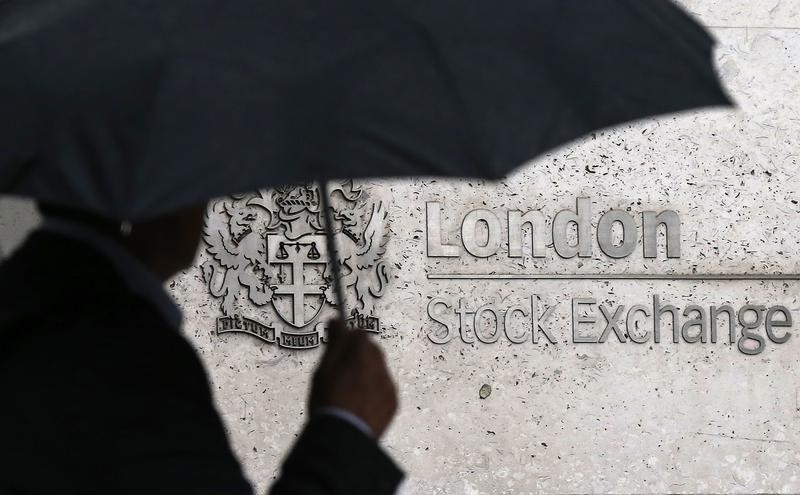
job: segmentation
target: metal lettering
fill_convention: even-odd
[[[694,312],[698,313],[699,317],[688,320],[681,326],[681,333],[684,341],[691,343],[695,343],[699,341],[704,343],[707,341],[706,328],[707,327],[704,309],[697,305],[692,304],[686,307],[683,312],[683,316],[688,317]],[[699,326],[701,331],[696,335],[690,335],[689,329],[694,326]]]
[[[710,306],[710,339],[712,343],[717,343],[717,326],[718,318],[721,313],[726,313],[729,325],[729,344],[733,344],[736,340],[736,333],[735,324],[736,318],[734,309],[729,305],[724,305],[718,308],[715,306]]]
[[[643,256],[646,258],[657,258],[657,248],[658,226],[662,224],[665,226],[666,234],[666,244],[667,258],[680,258],[681,254],[680,237],[680,219],[676,211],[666,210],[657,214],[653,211],[646,211],[642,213],[643,219]]]
[[[518,336],[513,336],[510,330],[511,326],[511,321],[514,315],[518,313],[524,318],[529,315],[521,305],[515,305],[508,308],[505,314],[503,323],[505,334],[509,341],[516,344],[524,343],[527,339],[529,330],[525,327],[522,333]]]
[[[679,336],[680,330],[678,322],[679,318],[678,309],[672,305],[660,306],[659,296],[654,294],[653,299],[654,329],[654,343],[660,343],[661,317],[665,312],[670,312],[672,316],[673,343],[679,343]]]
[[[489,210],[481,209],[476,209],[468,213],[463,219],[461,229],[462,242],[467,252],[476,257],[484,258],[496,254],[500,247],[501,243],[501,226],[500,221],[496,215]],[[487,235],[486,242],[482,244],[477,240],[477,230],[479,222],[485,224],[487,231]]]
[[[531,210],[524,213],[518,210],[510,210],[508,213],[508,256],[514,258],[519,258],[523,256],[522,251],[523,229],[526,225],[530,226],[531,232],[531,256],[535,258],[545,257],[546,240],[545,239],[545,218],[541,211],[537,210]]]
[[[740,352],[749,355],[757,355],[764,351],[765,341],[764,337],[759,334],[751,331],[758,328],[762,323],[765,307],[758,305],[745,305],[738,311],[738,319],[739,323],[742,327],[742,334],[737,342],[737,346]],[[756,318],[753,322],[748,322],[744,316],[749,312],[754,313]],[[754,348],[748,347],[743,344],[749,340],[757,344]]]
[[[595,298],[576,298],[572,300],[572,323],[573,343],[596,343],[597,341],[591,337],[581,336],[578,332],[578,324],[583,323],[591,324],[596,322],[595,318],[591,316],[584,316],[580,314],[580,305],[586,305],[590,306],[598,304]]]
[[[443,243],[442,238],[441,213],[441,205],[437,202],[426,202],[426,227],[427,253],[429,257],[456,257],[460,254],[457,246]]]
[[[444,320],[440,319],[434,310],[437,305],[443,305],[450,310],[451,306],[442,298],[432,298],[427,305],[427,311],[429,318],[443,326],[445,330],[444,335],[443,335],[435,330],[428,332],[427,336],[434,344],[446,344],[452,339],[455,333],[454,328]]]
[[[627,314],[626,321],[626,326],[627,334],[631,341],[638,344],[646,343],[650,337],[650,332],[646,331],[640,339],[633,330],[638,330],[638,325],[635,319],[635,314],[640,312],[644,314],[645,318],[650,317],[651,313],[647,307],[639,304],[640,305],[635,305],[630,308]],[[645,328],[643,324],[641,328]]]
[[[637,236],[633,234],[638,230],[634,219],[627,212],[620,210],[611,210],[602,215],[597,226],[598,243],[602,252],[612,258],[623,258],[628,256],[635,250],[637,242]],[[621,245],[614,245],[612,238],[612,227],[617,222],[621,224],[623,232],[623,238]]]
[[[542,324],[546,320],[551,316],[555,309],[555,304],[545,310],[541,317],[539,315],[539,310],[538,303],[539,299],[537,295],[533,294],[530,298],[531,304],[532,332],[532,340],[534,344],[538,343],[538,336],[539,332],[543,333],[550,343],[555,344],[556,342],[553,337]]]
[[[458,306],[455,311],[459,317],[459,328],[461,339],[466,343],[471,343],[476,342],[474,338],[467,338],[466,317],[474,313],[467,311],[463,305],[463,301],[460,297],[458,301]]]
[[[484,304],[475,311],[473,318],[473,329],[478,340],[484,343],[496,343],[501,333],[499,327],[503,323],[496,308],[491,304]],[[483,336],[480,330],[480,321],[484,312],[489,312],[493,314],[494,324],[494,332],[488,337]]]
[[[570,210],[562,210],[555,215],[552,228],[554,248],[557,254],[563,258],[572,258],[576,256],[583,257],[592,257],[591,228],[591,200],[585,197],[581,197],[576,199],[576,205],[577,213]],[[577,241],[575,245],[568,244],[567,231],[571,224],[577,225]]]
[[[612,315],[605,307],[602,303],[599,307],[601,314],[605,317],[607,324],[597,343],[605,343],[612,329],[621,344],[626,342],[625,335],[619,327],[619,320],[622,316],[624,309],[623,305],[617,306]]]
[[[772,342],[781,344],[786,342],[790,339],[791,335],[787,330],[783,336],[779,337],[774,334],[773,329],[775,327],[779,327],[788,328],[792,326],[792,317],[790,311],[785,306],[777,305],[769,309],[766,314],[765,329],[768,337]],[[779,312],[783,315],[783,320],[774,320],[774,316]]]

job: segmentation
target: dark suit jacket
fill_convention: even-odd
[[[56,234],[37,231],[11,259],[0,265],[0,494],[197,494],[232,495],[252,493],[231,450],[211,395],[204,369],[192,347],[178,332],[169,327],[152,305],[129,291],[109,262],[87,245]],[[320,416],[310,420],[286,460],[280,476],[271,491],[274,495],[307,494],[379,495],[393,492],[403,475],[374,441],[340,418]]]

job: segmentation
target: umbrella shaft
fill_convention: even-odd
[[[326,181],[319,181],[319,187],[321,204],[323,211],[325,226],[325,232],[328,250],[328,256],[332,272],[334,293],[338,308],[339,318],[343,323],[346,318],[346,302],[341,280],[341,268],[338,261],[339,259],[336,245],[333,233],[333,219],[329,201],[329,195]]]

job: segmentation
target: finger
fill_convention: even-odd
[[[365,353],[368,358],[373,365],[381,367],[385,367],[385,358],[383,350],[378,344],[367,335],[364,336]]]
[[[341,354],[346,346],[350,331],[346,329],[344,324],[339,320],[332,320],[328,322],[326,349],[323,359],[324,362],[334,362],[338,361]]]
[[[364,332],[367,343],[370,348],[374,354],[382,360],[384,359],[384,353],[383,348],[367,333],[369,332]]]
[[[343,336],[341,344],[341,352],[338,356],[339,359],[346,362],[353,363],[362,360],[365,353],[366,347],[369,343],[362,331],[353,329],[355,330],[347,330],[347,334]]]
[[[340,325],[338,329],[334,327],[335,336],[335,340],[326,351],[320,364],[320,368],[330,369],[340,367],[343,363],[354,362],[359,359],[363,351],[363,344],[366,343],[366,338],[361,331],[349,329],[339,321],[334,321],[331,325]]]
[[[341,320],[337,319],[333,319],[328,322],[327,329],[328,344],[329,348],[331,347],[335,347],[345,334],[346,334],[347,330],[344,324]]]

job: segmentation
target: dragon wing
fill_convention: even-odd
[[[359,271],[373,266],[381,257],[386,252],[385,245],[388,239],[387,211],[382,202],[373,203],[372,215],[364,231],[364,244],[358,251],[355,256],[356,266]]]
[[[221,265],[225,268],[238,268],[241,261],[237,246],[226,236],[227,230],[226,225],[219,220],[222,215],[217,209],[216,203],[213,207],[214,218],[207,211],[204,221],[203,238],[207,246],[207,250],[217,261]]]

